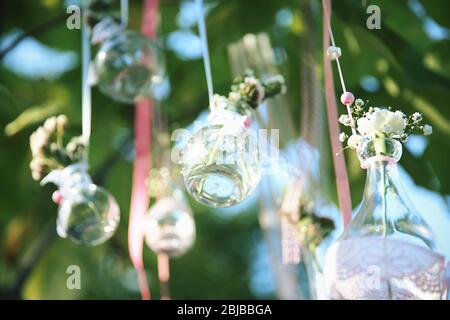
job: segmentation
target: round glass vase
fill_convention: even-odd
[[[251,118],[253,112],[250,106],[237,110],[230,105],[226,109],[212,112],[209,116],[205,126],[193,134],[181,152],[182,175],[189,194],[199,202],[212,207],[228,207],[244,200],[256,187],[260,179],[259,156],[257,142],[254,132],[245,126],[245,117]]]
[[[359,156],[362,166],[367,169],[367,177],[363,199],[356,211],[353,219],[339,238],[327,251],[324,269],[327,285],[331,299],[360,300],[389,300],[420,299],[435,300],[446,299],[447,289],[445,278],[445,258],[438,251],[432,231],[411,203],[403,189],[398,176],[397,165],[402,153],[402,144],[395,139],[377,138],[365,142]]]
[[[60,237],[69,239],[78,244],[88,246],[93,246],[101,244],[113,236],[120,222],[120,210],[118,205],[113,196],[106,190],[92,183],[90,176],[87,173],[84,165],[74,164],[63,169],[60,174],[58,186],[62,199],[58,209],[57,224],[57,232]]]
[[[133,103],[136,98],[144,98],[152,96],[157,86],[162,82],[164,71],[164,59],[157,42],[133,31],[122,31],[112,35],[102,43],[100,48],[96,55],[94,62],[95,71],[100,91],[106,95],[119,102],[126,103]]]
[[[158,199],[154,205],[150,208],[148,213],[144,222],[145,238],[146,242],[150,249],[156,253],[164,253],[171,257],[177,257],[182,255],[188,251],[194,243],[195,239],[195,222],[191,211],[185,202],[181,190],[175,190],[173,195],[168,196]]]

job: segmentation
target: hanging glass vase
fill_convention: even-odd
[[[145,237],[147,245],[156,253],[164,253],[171,257],[181,256],[192,246],[195,240],[195,224],[191,213],[182,196],[181,190],[175,190],[174,195],[161,198],[150,208],[145,221]]]
[[[101,44],[94,61],[94,69],[95,77],[101,92],[117,101],[125,103],[133,103],[136,98],[144,97],[151,97],[155,88],[162,82],[164,71],[164,61],[162,53],[157,42],[134,31],[124,30],[111,18],[104,18],[94,27],[93,34],[93,42]]]
[[[87,172],[87,165],[80,163],[76,163],[59,170],[54,170],[43,179],[41,184],[45,184],[50,182],[57,185],[60,197],[57,220],[57,233],[63,238],[68,238],[74,242],[81,245],[92,246],[100,244],[112,237],[118,227],[120,219],[120,210],[115,200],[111,194],[104,189],[92,183],[91,179]]]
[[[367,179],[363,199],[352,221],[347,227],[341,237],[331,246],[326,255],[325,266],[325,275],[331,298],[352,300],[359,299],[418,299],[437,300],[446,298],[447,288],[445,277],[445,257],[440,254],[431,230],[410,202],[399,181],[396,164],[401,157],[402,145],[396,140],[388,138],[377,138],[365,141],[359,155],[362,166],[367,168]]]
[[[182,173],[187,190],[197,201],[212,207],[228,207],[244,200],[256,187],[260,179],[260,170],[258,162],[258,150],[256,138],[249,125],[253,111],[250,106],[241,105],[239,109],[225,99],[223,99],[221,108],[212,111],[208,118],[205,126],[193,134],[182,151],[181,156]]]

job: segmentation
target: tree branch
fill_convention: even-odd
[[[19,36],[7,47],[1,51],[0,52],[0,60],[1,60],[10,52],[22,41],[28,37],[42,33],[54,26],[59,24],[60,23],[65,21],[67,17],[66,13],[63,14],[50,19],[23,33]]]

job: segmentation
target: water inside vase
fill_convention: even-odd
[[[230,132],[228,127],[220,125],[205,127],[195,133],[189,141],[183,151],[183,176],[188,192],[198,201],[206,205],[214,207],[228,207],[244,200],[256,187],[260,179],[260,171],[258,159],[258,149],[252,136],[247,131]]]
[[[238,164],[233,164],[221,165],[213,164],[208,166],[200,165],[193,167],[188,177],[186,177],[186,185],[195,199],[203,203],[216,207],[226,207],[235,203],[239,202],[247,195],[248,191],[253,189],[252,180],[246,180],[238,173],[241,169]]]
[[[148,215],[145,231],[145,238],[147,243],[152,250],[156,252],[162,252],[172,257],[179,256],[185,253],[192,245],[195,239],[195,223],[190,213],[181,209],[177,209],[166,212],[160,212],[156,211]]]
[[[113,236],[118,226],[120,219],[120,211],[117,204],[110,194],[103,189],[94,185],[90,185],[80,190],[70,198],[63,201],[58,210],[57,225],[58,234],[62,237],[66,237],[79,244],[90,246],[101,244]]]

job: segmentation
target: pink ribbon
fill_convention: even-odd
[[[143,300],[149,300],[151,296],[147,281],[143,258],[143,249],[144,237],[143,220],[146,212],[149,206],[149,198],[146,181],[151,167],[151,135],[152,101],[148,99],[137,101],[135,107],[135,158],[133,170],[133,177],[131,197],[128,237],[130,257],[137,274],[139,289]],[[144,6],[144,12],[141,31],[145,35],[153,38],[156,34],[156,21],[158,6],[158,0],[146,0]]]
[[[379,161],[387,162],[390,165],[395,165],[397,162],[397,160],[388,156],[378,155],[366,159],[362,161],[361,162],[361,168],[364,169],[368,169],[372,163]]]
[[[331,10],[329,16],[327,13],[325,8],[331,8],[331,0],[323,0],[323,52],[325,89],[325,93],[327,109],[327,116],[331,143],[333,154],[336,155],[339,151],[343,149],[342,144],[338,139],[340,132],[338,119],[336,99],[331,62],[327,57],[326,52],[330,44],[330,38],[328,26]],[[346,167],[345,158],[342,156],[333,156],[333,161],[336,178],[336,182],[339,205],[343,220],[344,226],[348,225],[351,219],[352,208],[351,203],[350,189]]]

